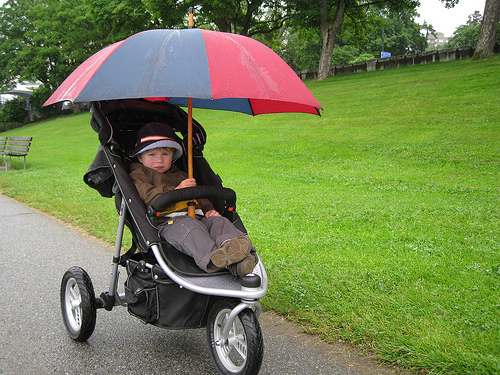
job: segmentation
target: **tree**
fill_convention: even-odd
[[[10,0],[0,8],[0,51],[5,51],[0,54],[0,66],[5,67],[0,74],[0,87],[10,87],[16,80],[25,81],[39,81],[43,84],[38,89],[46,95],[53,90],[80,64],[87,58],[105,46],[122,39],[133,33],[146,29],[154,25],[141,0]]]
[[[493,54],[493,52],[500,16],[500,0],[486,0],[483,18],[478,42],[473,59],[480,59],[485,58]]]
[[[475,13],[470,15],[466,24],[458,26],[452,36],[446,44],[444,48],[454,48],[467,46],[471,46],[475,47],[477,44],[479,34],[481,25],[482,16],[479,11],[475,11]]]
[[[407,9],[416,9],[419,4],[417,0],[319,0],[312,2],[309,0],[289,0],[288,2],[296,15],[295,19],[300,23],[308,24],[309,28],[316,24],[321,33],[323,42],[322,47],[322,51],[318,71],[318,80],[321,80],[329,76],[333,50],[336,37],[342,27],[345,17],[349,18],[355,28],[357,34],[359,34],[365,25],[367,20],[368,8],[372,6],[380,10],[386,10],[398,12]]]

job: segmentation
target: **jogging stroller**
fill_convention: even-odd
[[[220,178],[213,172],[202,153],[206,138],[206,133],[201,125],[193,119],[193,145],[194,175],[199,186],[170,192],[157,199],[151,207],[145,207],[128,175],[129,151],[134,147],[137,131],[148,122],[165,122],[183,136],[183,142],[187,142],[187,114],[180,108],[162,101],[151,101],[143,99],[125,99],[91,103],[91,126],[98,134],[100,145],[94,161],[83,179],[91,187],[97,189],[103,197],[115,198],[119,219],[109,290],[96,297],[90,276],[81,267],[72,267],[63,275],[60,297],[63,320],[70,337],[77,341],[86,341],[93,333],[96,321],[96,309],[112,310],[116,306],[126,306],[130,313],[146,323],[169,329],[197,328],[206,327],[210,353],[216,368],[222,374],[255,374],[259,372],[263,355],[263,340],[258,318],[261,312],[259,301],[267,292],[267,276],[260,258],[251,274],[241,277],[236,277],[225,271],[207,274],[197,267],[193,259],[179,252],[159,237],[155,218],[163,209],[178,201],[203,198],[210,199],[218,211],[233,222],[241,231],[246,231],[235,209],[236,195],[234,191],[223,187]],[[122,242],[125,225],[132,232],[132,247],[122,255]],[[124,293],[118,293],[119,266],[125,267],[127,272]],[[185,155],[175,162],[179,168],[186,170],[187,160]]]

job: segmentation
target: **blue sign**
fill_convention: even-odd
[[[391,53],[389,52],[381,52],[381,58],[391,57]]]

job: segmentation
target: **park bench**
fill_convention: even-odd
[[[31,145],[32,137],[10,137],[9,139],[4,141],[8,144],[7,145],[4,150],[0,151],[0,155],[2,155],[2,159],[5,166],[5,170],[9,169],[8,168],[6,160],[6,156],[9,156],[9,163],[11,167],[12,157],[24,157],[24,169],[26,169],[26,157],[28,153],[30,145]],[[5,136],[1,138],[6,138]]]

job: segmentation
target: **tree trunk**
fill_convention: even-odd
[[[473,59],[474,60],[485,58],[493,54],[493,52],[498,24],[500,20],[500,0],[486,0],[483,18],[481,25],[481,29],[478,42]]]
[[[334,44],[336,36],[342,25],[346,8],[346,0],[337,0],[335,17],[333,24],[330,24],[329,19],[329,11],[328,0],[318,0],[320,11],[320,29],[323,42],[321,55],[318,70],[318,80],[322,80],[330,76],[330,70]]]

